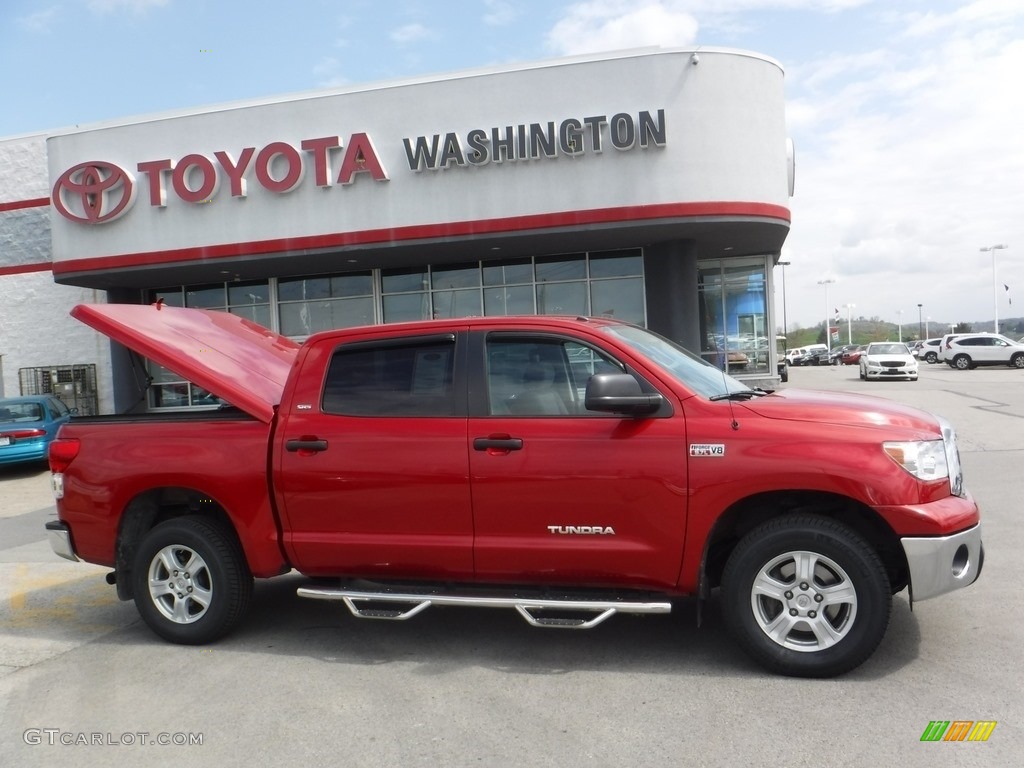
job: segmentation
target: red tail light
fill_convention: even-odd
[[[9,437],[15,440],[34,438],[38,437],[42,437],[46,435],[45,430],[39,429],[19,429],[15,430],[11,430],[0,433],[4,436]]]
[[[80,449],[80,444],[79,440],[74,438],[62,439],[59,438],[50,443],[48,458],[51,471],[55,473],[62,473],[77,455]]]

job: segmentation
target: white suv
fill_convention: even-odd
[[[1006,365],[1017,368],[1024,368],[1024,345],[999,334],[984,333],[980,334],[963,334],[952,337],[944,337],[941,346],[940,358],[953,368],[965,370],[987,365]]]
[[[927,363],[932,364],[938,362],[938,354],[939,346],[942,341],[942,338],[933,338],[918,343],[917,348],[914,352],[918,359]]]

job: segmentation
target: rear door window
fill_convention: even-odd
[[[378,344],[360,344],[340,348],[334,352],[328,371],[321,406],[324,413],[357,416],[454,416],[458,413],[455,392],[455,336],[442,337],[414,338]]]

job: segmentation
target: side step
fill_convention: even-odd
[[[296,593],[301,597],[324,600],[342,600],[355,617],[392,620],[406,620],[424,611],[432,605],[492,608],[515,608],[531,626],[577,629],[591,629],[617,613],[644,614],[662,614],[671,612],[670,602],[614,600],[602,600],[570,597],[560,598],[535,598],[524,596],[472,595],[467,594],[425,593],[357,590],[340,588],[300,587]],[[565,613],[581,613],[587,616],[566,616]],[[559,614],[543,616],[545,612]]]

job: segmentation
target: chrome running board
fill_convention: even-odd
[[[671,603],[660,601],[597,600],[574,598],[534,598],[522,596],[505,597],[493,595],[460,595],[437,593],[407,593],[309,587],[299,587],[296,593],[301,597],[324,600],[342,600],[356,618],[406,620],[424,611],[432,605],[492,608],[515,608],[531,626],[576,629],[588,629],[596,626],[617,613],[642,614],[662,614],[671,612]],[[589,616],[566,616],[565,613],[581,613]],[[558,612],[559,615],[543,616],[543,612]]]

